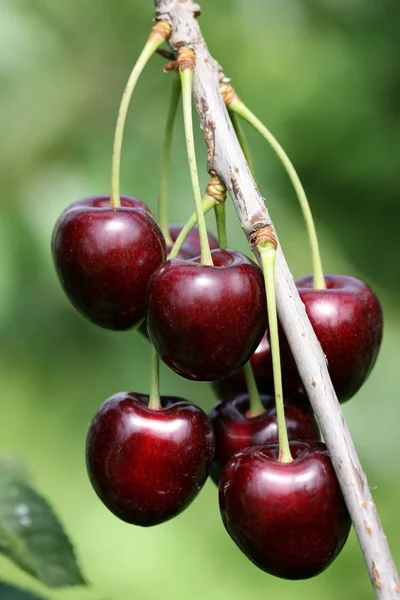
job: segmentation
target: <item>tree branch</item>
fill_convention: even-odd
[[[324,355],[307,316],[280,246],[278,246],[276,266],[276,283],[278,314],[292,351],[300,375],[323,434],[354,525],[376,596],[380,600],[400,599],[400,581],[365,476],[330,379]],[[196,60],[193,93],[208,151],[208,169],[210,174],[217,174],[225,184],[233,199],[242,226],[250,243],[257,229],[272,224],[269,214],[248,166],[234,131],[219,89],[222,71],[218,64],[210,55],[202,35],[196,18],[200,13],[200,7],[191,0],[155,0],[157,18],[168,20],[172,26],[172,32],[169,42],[174,51],[184,44],[195,50]]]

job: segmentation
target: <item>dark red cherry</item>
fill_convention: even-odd
[[[251,355],[250,362],[259,392],[263,394],[272,394],[274,390],[271,351],[267,331],[266,331],[252,356]],[[223,398],[247,392],[247,387],[243,369],[241,369],[228,378],[217,381],[212,384],[215,392],[218,397]]]
[[[211,472],[212,479],[218,485],[221,474],[226,464],[234,454],[250,446],[274,443],[278,441],[278,432],[274,396],[260,395],[261,400],[266,410],[262,413],[253,416],[249,414],[249,395],[245,393],[228,400],[221,401],[214,406],[209,415],[215,434],[215,456]],[[290,398],[285,398],[285,418],[289,440],[320,440],[320,432],[314,417],[310,412],[299,406],[292,403]]]
[[[166,262],[154,274],[149,284],[147,322],[149,336],[162,360],[178,374],[191,380],[210,381],[231,375],[247,361],[259,343],[265,330],[267,316],[263,276],[259,267],[241,253],[230,250],[212,250],[214,266],[199,265],[200,258],[184,261],[175,259]]]
[[[289,443],[294,460],[290,463],[278,462],[278,444],[250,447],[234,455],[225,468],[220,481],[219,494],[222,519],[229,534],[246,556],[259,568],[273,575],[288,579],[305,579],[315,576],[327,568],[337,556],[346,542],[351,526],[351,522],[325,443],[297,441]]]
[[[327,290],[313,290],[313,276],[304,277],[295,282],[309,318],[327,359],[330,376],[339,400],[343,402],[355,395],[369,375],[376,361],[382,338],[382,311],[378,298],[367,284],[353,277],[342,275],[325,275]],[[283,342],[281,351],[285,384],[298,391],[303,389],[296,367],[287,343]]]
[[[179,514],[193,501],[207,479],[214,453],[214,438],[213,431],[206,414],[199,408],[179,398],[165,397],[161,399],[164,408],[155,411],[148,408],[149,396],[128,392],[122,392],[111,397],[99,408],[89,427],[86,446],[86,458],[89,477],[96,492],[107,508],[122,520],[135,525],[148,526],[159,524]]]
[[[196,225],[189,233],[185,240],[177,257],[177,258],[190,259],[200,255],[200,242],[198,229]],[[175,242],[184,225],[182,224],[171,224],[168,228],[172,241]],[[208,241],[211,250],[219,248],[218,242],[212,234],[208,232]],[[174,243],[170,244],[167,244],[167,253],[169,253]]]
[[[84,316],[97,325],[114,330],[126,330],[132,328],[144,317],[146,309],[146,298],[148,282],[155,269],[165,260],[166,252],[165,241],[159,228],[155,221],[147,212],[128,206],[112,209],[108,206],[102,207],[105,201],[103,197],[89,199],[89,205],[76,203],[63,212],[55,226],[52,239],[52,250],[55,267],[61,283],[67,296],[72,303]]]

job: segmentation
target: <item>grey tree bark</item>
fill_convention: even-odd
[[[325,357],[309,321],[282,251],[278,243],[276,266],[276,282],[278,315],[287,337],[301,377],[325,440],[352,519],[376,597],[381,600],[400,599],[400,581],[368,484],[328,373]],[[169,41],[171,48],[176,51],[182,44],[194,49],[196,57],[193,93],[207,147],[209,173],[218,175],[225,184],[234,202],[243,229],[250,242],[257,230],[268,225],[273,225],[263,199],[252,176],[234,131],[219,89],[219,84],[222,70],[210,54],[201,33],[197,19],[200,14],[200,6],[191,0],[155,0],[156,18],[168,21],[173,28]]]

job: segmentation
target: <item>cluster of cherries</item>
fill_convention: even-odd
[[[76,309],[96,325],[119,332],[136,328],[154,345],[150,393],[121,392],[106,400],[93,417],[87,436],[86,456],[89,478],[100,499],[120,519],[139,526],[157,525],[177,515],[192,502],[210,475],[219,488],[220,511],[225,528],[241,550],[260,568],[279,577],[294,579],[310,578],[324,570],[341,551],[352,524],[326,447],[320,440],[320,433],[283,332],[278,335],[273,268],[276,248],[256,243],[264,270],[238,251],[227,249],[223,212],[216,206],[219,242],[206,231],[195,157],[191,117],[191,92],[194,51],[181,46],[171,66],[180,70],[187,146],[198,228],[192,228],[182,243],[188,225],[167,226],[165,203],[159,202],[159,227],[149,208],[138,199],[119,195],[119,167],[124,123],[132,91],[144,64],[170,33],[170,23],[157,22],[127,84],[118,117],[114,147],[111,195],[87,198],[68,206],[56,223],[52,240],[53,260],[64,291]],[[327,359],[331,378],[340,401],[346,401],[357,392],[374,366],[381,340],[383,319],[378,299],[366,284],[350,276],[324,275],[317,256],[313,276],[297,280],[297,288]],[[180,398],[159,396],[159,357],[176,373],[190,380],[212,382],[220,400],[208,415],[200,408]],[[233,93],[225,95],[228,108],[250,121],[277,150],[278,143]],[[293,182],[305,214],[309,213],[306,197],[292,166],[280,146],[278,152]],[[165,165],[170,151],[174,115],[179,94],[173,92],[164,148]],[[318,256],[316,236],[311,236],[314,255]],[[220,202],[216,189],[223,184],[218,179],[213,198]],[[309,231],[314,225],[308,216]]]
[[[108,329],[120,331],[142,326],[145,318],[148,335],[161,359],[175,372],[194,381],[211,381],[220,399],[208,416],[199,408],[180,398],[125,392],[113,395],[99,408],[90,425],[87,440],[87,468],[93,487],[106,506],[123,521],[143,526],[156,525],[179,514],[198,494],[209,474],[219,487],[221,515],[226,529],[242,551],[262,570],[289,579],[307,578],[320,573],[334,560],[346,541],[351,523],[338,483],[283,334],[281,339],[286,423],[293,461],[280,462],[277,440],[277,426],[263,274],[258,265],[237,251],[219,249],[217,241],[209,234],[213,266],[201,264],[198,229],[191,230],[176,259],[166,260],[169,248],[149,208],[133,197],[121,197],[121,207],[111,208],[108,196],[77,201],[63,212],[54,229],[52,241],[53,258],[62,286],[73,305],[90,321]],[[381,341],[382,319],[380,304],[369,286],[352,277],[328,275],[325,290],[313,290],[312,277],[301,278],[296,285],[326,356],[332,380],[341,401],[348,400],[360,387],[373,367]],[[243,367],[249,360],[262,400],[257,409],[251,409]],[[168,231],[174,240],[183,226],[171,226]]]

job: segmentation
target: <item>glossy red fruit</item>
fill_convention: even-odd
[[[305,579],[315,576],[327,568],[337,556],[346,542],[351,526],[351,521],[332,465],[325,444],[318,442],[291,442],[290,446],[294,461],[288,464],[278,462],[278,444],[248,448],[234,455],[224,470],[220,482],[219,494],[222,519],[229,534],[246,556],[259,568],[273,575],[288,579]]]
[[[327,358],[330,376],[339,400],[343,402],[355,395],[367,378],[375,363],[381,343],[383,323],[382,311],[378,298],[367,284],[353,277],[342,275],[325,275],[327,290],[313,290],[313,276],[304,277],[296,281],[296,285],[312,325]],[[304,390],[287,342],[281,348],[284,381],[291,389]]]
[[[274,387],[273,382],[272,359],[270,346],[267,331],[266,331],[252,356],[251,355],[250,362],[259,392],[263,394],[273,394]],[[217,381],[212,384],[216,395],[220,398],[225,398],[247,392],[247,387],[243,369],[241,369],[228,378]]]
[[[254,416],[249,415],[249,395],[245,393],[228,400],[218,402],[208,414],[215,433],[215,456],[211,472],[212,479],[218,485],[224,467],[234,454],[250,446],[274,443],[278,441],[278,430],[274,396],[261,395],[260,397],[266,411]],[[320,432],[314,417],[310,412],[293,403],[289,397],[285,401],[285,418],[289,440],[320,440]]]
[[[191,380],[210,381],[231,375],[245,363],[258,345],[265,330],[267,317],[263,276],[260,268],[242,254],[231,250],[212,250],[214,266],[199,265],[200,258],[189,261],[174,260],[168,261],[155,272],[149,284],[147,322],[149,336],[162,360],[178,374]]]
[[[190,232],[182,246],[177,258],[188,259],[194,258],[200,255],[200,242],[198,229],[196,225]],[[173,242],[175,242],[184,225],[182,224],[171,224],[168,229]],[[210,233],[208,233],[208,241],[211,250],[219,248],[218,242],[214,236]],[[173,243],[171,244],[167,244],[167,254],[172,249]]]
[[[126,330],[132,328],[144,317],[146,309],[146,298],[148,282],[155,269],[165,260],[166,252],[165,241],[157,224],[147,212],[127,205],[117,209],[112,209],[107,205],[103,208],[104,197],[85,199],[82,205],[76,203],[62,213],[54,228],[52,240],[52,250],[54,262],[60,281],[68,298],[77,309],[92,322],[107,329],[118,330]],[[125,199],[123,203],[130,203]]]
[[[213,431],[206,414],[199,408],[179,398],[166,397],[162,398],[163,409],[153,411],[147,407],[149,396],[128,392],[122,392],[111,397],[99,408],[89,427],[86,446],[86,458],[89,477],[96,492],[107,508],[122,520],[135,525],[148,526],[159,524],[179,514],[193,501],[207,479],[214,454],[214,438]]]

